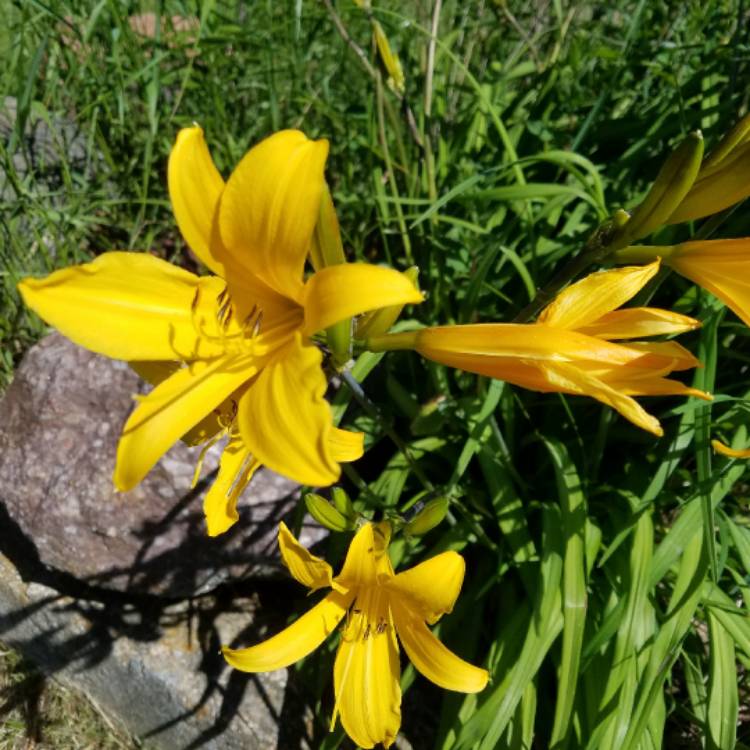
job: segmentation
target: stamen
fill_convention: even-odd
[[[225,331],[228,327],[233,316],[233,308],[230,306],[223,322],[223,327]]]
[[[230,429],[238,413],[238,404],[233,398],[230,402],[231,407],[231,411],[228,416],[218,409],[214,410],[217,415],[217,420],[222,428],[227,430]]]
[[[239,488],[239,486],[245,482],[246,476],[250,469],[254,461],[252,454],[248,454],[244,460],[240,469],[235,476],[231,485],[227,493],[227,497],[232,497]]]
[[[257,318],[253,327],[251,337],[254,338],[258,336],[260,332],[261,325],[263,318],[263,311],[261,310],[258,314]]]
[[[250,311],[244,319],[242,323],[242,327],[245,328],[249,327],[251,321],[258,311],[257,303],[256,305],[255,303]]]
[[[218,309],[217,314],[217,318],[220,323],[224,320],[227,310],[231,310],[231,300],[227,298],[221,305]]]
[[[223,429],[207,441],[202,448],[198,457],[191,485],[191,489],[194,489],[197,484],[198,483],[204,459],[209,449],[218,442],[219,439],[226,433]]]

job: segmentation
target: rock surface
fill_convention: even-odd
[[[134,593],[147,593],[179,598],[207,592],[226,580],[249,576],[268,576],[280,571],[276,541],[278,521],[299,511],[295,483],[266,471],[259,471],[239,502],[240,521],[227,533],[217,538],[206,537],[201,498],[213,478],[219,448],[205,457],[203,479],[193,491],[190,487],[199,449],[176,444],[136,489],[126,493],[115,493],[111,480],[120,430],[133,406],[133,394],[144,388],[128,365],[87,352],[58,334],[52,334],[28,351],[0,405],[0,501],[25,535],[34,541],[42,563],[96,586]],[[307,546],[321,537],[319,527],[303,527],[301,539]]]
[[[144,602],[85,587],[71,579],[53,575],[45,583],[24,580],[9,559],[0,553],[0,640],[41,665],[44,671],[89,697],[104,711],[145,742],[145,748],[221,750],[290,750],[308,746],[309,711],[294,702],[295,690],[289,690],[287,670],[252,676],[228,668],[218,648],[242,633],[242,640],[256,640],[265,630],[255,597],[233,602],[231,607],[211,596],[189,603]]]

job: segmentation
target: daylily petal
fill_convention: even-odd
[[[371,310],[389,306],[423,302],[423,296],[408,277],[393,269],[367,264],[341,264],[321,269],[306,282],[304,291],[305,331],[308,336],[337,322]]]
[[[364,606],[361,611],[350,613],[348,624],[342,635],[334,667],[334,685],[336,697],[336,710],[340,713],[342,724],[348,735],[362,748],[371,748],[381,742],[387,749],[393,742],[399,730],[401,694],[399,681],[400,667],[397,643],[391,622],[387,603],[381,595],[375,594],[378,601]],[[358,598],[353,609],[363,606]]]
[[[26,278],[18,287],[27,305],[72,341],[93,351],[116,359],[133,360],[186,360],[218,356],[223,351],[220,342],[205,335],[201,328],[216,329],[216,297],[223,287],[223,282],[215,277],[201,278],[148,254],[129,252],[107,252],[89,263],[60,270],[43,279]]]
[[[257,372],[251,355],[230,358],[223,358],[207,362],[197,362],[179,370],[144,397],[126,422],[118,447],[114,479],[115,487],[121,491],[132,489],[148,472],[168,448],[200,420],[217,407],[242,384]]]
[[[227,400],[200,421],[180,438],[183,442],[190,446],[198,445],[216,435],[219,431],[228,427],[234,418],[237,398],[231,397]],[[129,361],[128,365],[143,379],[155,387],[184,366],[180,362],[168,361]]]
[[[391,609],[399,638],[408,656],[418,671],[435,684],[446,689],[468,693],[480,692],[486,686],[488,679],[488,672],[465,661],[452,652],[435,637],[418,614],[412,612],[395,596],[391,601]]]
[[[750,449],[734,449],[718,440],[715,439],[710,442],[716,452],[729,458],[742,459],[750,458]]]
[[[580,369],[564,363],[540,363],[540,367],[550,383],[557,390],[569,393],[586,395],[594,398],[612,407],[635,425],[658,436],[662,435],[663,431],[658,420],[647,412],[632,398],[616,390],[611,386],[586,373]]]
[[[333,572],[331,567],[326,561],[312,554],[296,540],[283,521],[279,525],[278,541],[282,559],[293,577],[300,583],[313,591],[325,587],[332,587],[341,593],[346,593],[346,589],[333,581]]]
[[[193,446],[201,444],[213,437],[220,431],[227,428],[232,422],[236,413],[238,400],[243,390],[241,386],[238,391],[233,393],[211,412],[197,423],[180,438],[186,445]]]
[[[153,361],[135,360],[128,363],[131,368],[139,375],[139,377],[154,386],[159,384],[173,374],[182,367],[182,363],[178,361]]]
[[[448,551],[440,554],[406,571],[399,573],[384,585],[386,589],[397,593],[419,611],[424,619],[433,624],[444,614],[451,612],[462,585],[465,569],[464,559],[455,551]]]
[[[337,462],[352,462],[357,460],[364,454],[364,434],[360,432],[354,432],[333,427],[329,436],[329,443],[332,459]]]
[[[212,256],[210,248],[212,228],[224,182],[212,160],[201,129],[197,126],[181,129],[169,156],[168,169],[168,184],[170,199],[177,224],[187,244],[204,265],[220,276],[224,275],[223,266]]]
[[[620,378],[616,375],[611,378],[602,379],[607,385],[628,396],[638,396],[651,395],[656,396],[677,395],[697,397],[708,401],[712,401],[712,396],[705,392],[687,385],[679,381],[652,375],[639,375],[628,379],[627,374],[620,373]]]
[[[378,579],[387,579],[393,575],[393,571],[387,551],[388,544],[390,540],[390,525],[386,522],[375,524],[369,523],[364,524],[355,535],[350,544],[344,564],[341,571],[336,580],[349,589],[354,589],[360,586],[367,586],[374,585]]]
[[[330,408],[324,397],[327,383],[321,368],[322,356],[316,347],[302,344],[298,334],[288,345],[275,354],[240,400],[238,415],[240,433],[251,451],[266,466],[301,483],[316,486],[325,486],[334,483],[340,475],[340,467],[333,457],[330,446],[331,420]]]
[[[443,364],[473,372],[479,372],[496,377],[486,370],[492,367],[493,362],[503,369],[509,360],[538,361],[566,361],[589,360],[611,365],[627,364],[640,355],[625,346],[571,331],[540,324],[490,324],[432,327],[406,333],[413,341],[412,346],[423,356]],[[397,340],[403,334],[391,334],[382,340]]]
[[[677,252],[670,255],[668,265],[678,273],[711,292],[733,311],[746,325],[750,326],[750,238],[688,242],[676,247]]]
[[[684,370],[698,367],[702,367],[702,363],[688,350],[676,341],[658,341],[656,342],[628,342],[627,347],[631,350],[636,350],[642,352],[642,356],[634,359],[628,367],[648,369],[653,373],[661,369],[667,372]]]
[[[265,281],[277,291],[295,300],[301,296],[303,286],[302,277],[304,265],[318,216],[324,181],[323,171],[328,152],[327,140],[311,141],[301,131],[285,130],[270,136],[249,151],[229,178],[219,207],[219,227],[223,245],[240,265]]]
[[[229,664],[239,670],[252,673],[270,671],[285,667],[305,657],[321,644],[329,634],[333,631],[344,616],[354,597],[353,593],[344,595],[333,590],[316,605],[283,631],[255,646],[243,649],[222,648],[222,653]]]
[[[249,325],[253,325],[259,320],[265,328],[285,325],[288,320],[295,319],[295,328],[301,328],[304,316],[303,308],[294,300],[278,292],[240,263],[222,246],[220,239],[212,241],[212,252],[220,260],[224,268],[227,287],[235,319]]]
[[[579,333],[611,340],[618,340],[675,334],[700,328],[701,322],[690,317],[662,309],[642,307],[617,310],[605,314],[592,323],[575,328]]]
[[[572,330],[593,323],[603,316],[619,307],[634,296],[658,271],[660,261],[658,259],[649,265],[626,267],[593,273],[566,288],[539,315],[537,322],[548,326]]]
[[[222,453],[218,473],[214,482],[205,495],[203,506],[209,536],[216,536],[225,532],[238,520],[236,505],[240,496],[260,464],[247,449],[239,436],[235,435],[230,438]]]

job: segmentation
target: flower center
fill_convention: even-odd
[[[381,587],[376,585],[363,587],[358,594],[356,599],[348,615],[342,638],[349,641],[360,641],[365,642],[369,639],[385,634],[392,627],[390,611],[387,598]]]

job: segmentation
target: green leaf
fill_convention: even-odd
[[[738,693],[734,643],[733,637],[724,627],[712,608],[708,607],[707,614],[709,633],[709,649],[710,659],[707,714],[707,727],[706,746],[707,750],[734,750],[736,739],[736,729],[738,713]]]

